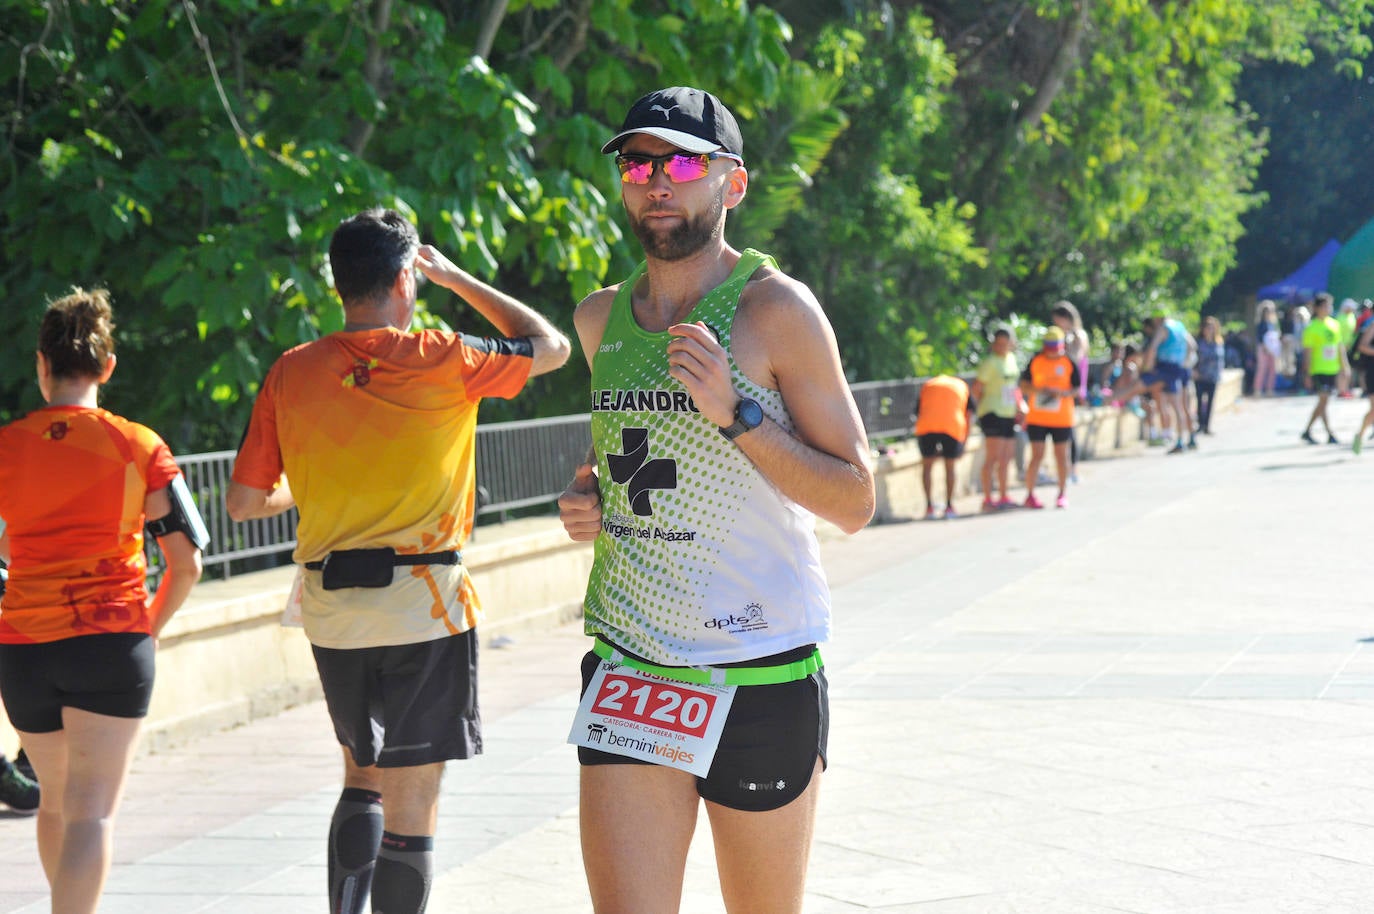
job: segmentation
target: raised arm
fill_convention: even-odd
[[[553,371],[566,363],[571,351],[569,339],[541,314],[512,297],[488,285],[460,268],[432,245],[422,245],[417,254],[415,264],[426,277],[455,293],[491,322],[501,335],[509,338],[524,337],[530,340],[533,350],[533,363],[530,375],[535,376]]]

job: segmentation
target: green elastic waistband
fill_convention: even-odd
[[[763,667],[671,667],[658,665],[626,656],[611,644],[599,638],[594,641],[592,650],[600,658],[666,679],[701,685],[730,686],[743,685],[747,686],[780,684],[802,679],[820,670],[823,665],[818,647],[807,657],[796,662]]]

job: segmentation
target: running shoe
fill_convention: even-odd
[[[999,503],[990,498],[985,498],[982,503],[981,507],[981,511],[985,513],[998,510]]]
[[[38,809],[40,798],[40,789],[38,784],[26,777],[6,759],[0,772],[0,801],[17,813],[32,813]]]
[[[1028,494],[1024,503],[1024,507],[1031,509],[1041,509],[1045,506],[1032,494]]]
[[[951,506],[947,506],[943,515],[944,519],[949,520],[957,519],[959,515],[955,509]]]
[[[1327,443],[1333,445],[1339,445],[1340,443],[1336,436],[1333,434],[1329,434]]]
[[[940,519],[940,513],[934,506],[929,506],[925,514],[925,520],[935,520]]]
[[[1067,508],[1068,504],[1068,500],[1066,494],[1059,494],[1056,500],[1056,508],[1061,509]]]
[[[1173,455],[1186,453],[1187,449],[1183,443],[1178,443],[1167,451],[1166,454]]]
[[[1004,497],[997,502],[996,507],[1001,510],[1011,509],[1017,507],[1016,503],[1012,500],[1006,497]]]
[[[34,782],[38,782],[38,779],[23,747],[20,748],[13,762],[14,766],[26,777]]]
[[[1317,444],[1316,440],[1312,437],[1310,431],[1305,431],[1301,434],[1300,439],[1305,442],[1309,444]]]
[[[1362,449],[1363,439],[1358,435],[1352,439],[1352,450],[1355,456],[1360,456]]]

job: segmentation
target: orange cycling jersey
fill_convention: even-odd
[[[233,481],[252,488],[272,490],[284,471],[300,514],[295,562],[317,562],[336,550],[390,546],[399,553],[432,553],[461,548],[473,525],[475,494],[475,429],[480,398],[515,396],[526,382],[533,360],[506,342],[432,330],[413,333],[386,328],[336,333],[286,352],[272,367],[255,402],[252,419],[234,466]],[[402,580],[385,590],[353,589],[320,591],[316,575],[306,577],[302,613],[307,635],[316,646],[344,649],[431,640],[472,628],[480,616],[479,602],[463,567],[415,566]]]
[[[180,472],[167,446],[152,430],[98,408],[58,406],[38,410],[0,429],[0,517],[5,520],[11,555],[10,579],[0,607],[0,643],[39,643],[98,633],[150,632],[143,548],[144,505],[147,493],[165,488]]]

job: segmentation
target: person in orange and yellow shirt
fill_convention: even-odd
[[[960,378],[943,375],[928,379],[922,385],[918,399],[914,431],[922,458],[922,481],[926,504],[925,518],[929,520],[941,517],[932,500],[932,479],[935,459],[943,459],[946,497],[943,519],[958,517],[953,502],[957,478],[957,462],[963,453],[968,433],[970,401],[969,386]]]
[[[344,788],[336,806],[328,840],[328,877],[331,914],[361,914],[371,894],[373,910],[402,914],[423,912],[429,891],[440,779],[446,760],[470,758],[482,751],[476,686],[477,632],[482,610],[460,553],[474,522],[476,408],[483,397],[515,397],[528,378],[561,367],[571,351],[566,337],[538,313],[465,273],[431,245],[421,245],[415,228],[396,211],[373,209],[343,221],[330,240],[329,261],[345,315],[344,329],[281,355],[263,382],[233,473],[226,506],[235,520],[274,515],[298,505],[300,515],[294,559],[302,566],[300,608],[344,761]],[[502,334],[494,339],[436,330],[411,332],[418,272],[459,295]]]
[[[1053,441],[1058,483],[1057,508],[1067,508],[1066,490],[1069,472],[1069,451],[1074,419],[1074,397],[1080,386],[1080,375],[1077,367],[1065,352],[1065,333],[1058,327],[1050,327],[1042,338],[1042,350],[1031,359],[1022,375],[1021,387],[1028,405],[1026,428],[1032,451],[1024,474],[1027,491],[1025,507],[1039,510],[1044,505],[1035,497],[1034,490],[1040,467],[1044,457],[1046,438]]]
[[[0,559],[9,564],[9,578],[0,606],[0,696],[42,785],[37,820],[38,850],[51,889],[53,911],[95,913],[111,862],[113,819],[153,689],[155,639],[200,577],[204,530],[168,447],[152,430],[97,407],[97,393],[115,369],[112,309],[106,291],[77,289],[49,306],[41,322],[37,358],[38,385],[47,405],[0,429]],[[148,596],[143,548],[145,523],[154,532],[167,563],[156,594]]]

